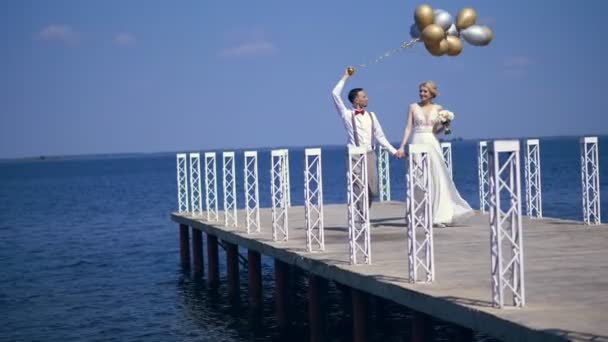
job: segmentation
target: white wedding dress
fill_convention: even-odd
[[[433,104],[429,113],[425,114],[422,108],[415,102],[413,113],[414,133],[410,143],[429,146],[431,188],[433,217],[433,224],[452,224],[458,221],[473,215],[473,211],[469,204],[461,197],[454,183],[449,174],[443,156],[440,144],[433,132],[434,126],[439,123],[439,114],[440,106]]]

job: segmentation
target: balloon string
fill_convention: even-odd
[[[361,68],[365,68],[368,66],[372,64],[376,64],[380,62],[384,59],[394,54],[403,50],[404,49],[409,48],[419,41],[420,41],[420,38],[416,38],[407,42],[403,42],[398,48],[395,48],[386,52],[378,57],[376,59],[365,64],[360,64],[357,66]]]

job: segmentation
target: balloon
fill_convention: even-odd
[[[456,24],[452,24],[448,30],[447,31],[447,35],[459,37],[460,35],[459,31],[458,30],[455,25]]]
[[[448,47],[447,50],[447,55],[452,56],[456,56],[460,54],[462,50],[462,44],[461,40],[457,37],[453,36],[447,36],[446,39]]]
[[[460,30],[466,29],[467,28],[475,24],[476,20],[476,15],[477,17],[475,10],[471,8],[464,8],[458,13],[456,21],[456,27]]]
[[[433,23],[434,17],[432,7],[426,4],[417,6],[414,17],[417,26],[420,31],[423,31],[425,27]]]
[[[483,26],[482,24],[482,28],[486,31],[487,38],[487,42],[483,45],[487,45],[492,41],[493,37],[493,33],[491,29],[487,26]]]
[[[440,9],[436,9],[434,12],[434,24],[436,24],[440,26],[445,31],[447,31],[451,26],[453,22],[453,18],[452,17],[447,11]]]
[[[426,43],[431,44],[436,44],[440,41],[445,37],[445,33],[444,31],[439,25],[435,24],[430,24],[422,31],[421,36],[422,40]]]
[[[448,50],[448,43],[446,39],[442,39],[437,43],[429,43],[425,42],[425,46],[428,52],[430,53],[434,56],[441,56],[445,54]]]
[[[416,24],[415,23],[411,25],[410,30],[410,36],[414,39],[420,38],[421,33]]]
[[[462,36],[469,44],[476,46],[484,46],[489,44],[493,37],[492,32],[488,27],[479,25],[473,25],[464,30],[460,31]]]

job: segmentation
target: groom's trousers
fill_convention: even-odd
[[[368,199],[369,207],[373,206],[372,205],[373,199],[378,193],[377,161],[375,151],[368,151],[367,154],[367,163],[366,167],[367,171],[368,185],[367,189],[368,191]],[[355,184],[354,190],[355,194],[359,195],[361,191],[361,187],[359,184]],[[361,171],[360,167],[352,171],[358,175],[360,175]]]

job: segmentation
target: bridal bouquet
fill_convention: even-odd
[[[444,134],[447,134],[446,135],[451,133],[450,124],[453,119],[454,119],[454,115],[453,112],[446,110],[442,110],[438,112],[439,119],[442,124],[445,128],[444,129]]]

